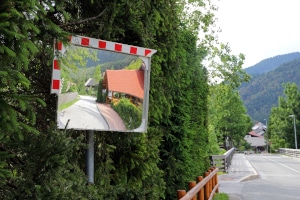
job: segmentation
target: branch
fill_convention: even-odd
[[[94,20],[102,16],[107,9],[106,7],[101,13],[96,16],[89,18],[78,21],[68,23],[60,25],[58,26],[60,27],[64,27],[72,25],[80,24],[91,20]]]
[[[12,188],[17,189],[19,188],[15,185],[7,181],[6,180],[6,185]]]

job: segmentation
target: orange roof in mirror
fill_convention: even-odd
[[[128,94],[132,96],[134,96],[140,99],[144,99],[144,71],[142,70],[106,70],[104,81],[107,85],[107,89],[110,91],[118,92]]]

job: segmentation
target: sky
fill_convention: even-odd
[[[219,7],[216,14],[218,19],[216,25],[221,28],[222,32],[218,34],[219,36],[219,40],[223,43],[228,43],[234,55],[241,53],[245,54],[246,57],[243,68],[250,67],[267,58],[294,52],[300,52],[300,0],[219,0],[214,3]]]

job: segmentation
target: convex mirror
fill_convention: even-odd
[[[137,132],[146,132],[147,126],[150,77],[151,57],[156,51],[156,50],[85,37],[72,36],[68,44],[63,44],[60,42],[55,42],[51,92],[58,95],[57,112],[57,125],[59,129],[93,130],[100,131]]]

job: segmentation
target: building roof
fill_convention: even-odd
[[[254,131],[252,131],[248,133],[250,136],[254,137],[258,137],[262,136],[258,134]]]
[[[104,79],[104,84],[107,84],[107,89],[110,91],[123,93],[128,94],[132,96],[134,96],[140,99],[144,99],[144,71],[142,70],[106,70],[105,76]]]
[[[263,123],[259,122],[257,123],[252,127],[252,131],[248,133],[250,135],[254,137],[256,137],[263,136],[267,128]]]
[[[86,86],[84,87],[91,86],[93,87],[97,85],[96,81],[92,78],[89,78],[84,85]]]

